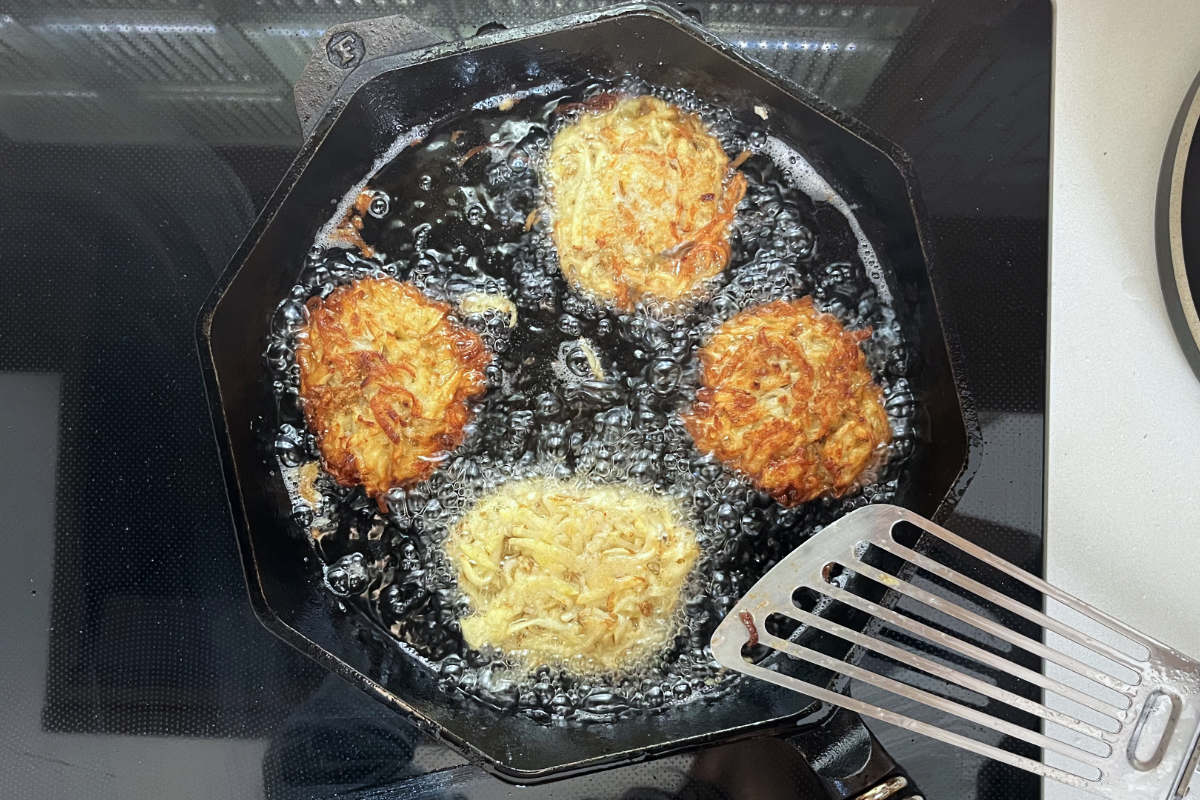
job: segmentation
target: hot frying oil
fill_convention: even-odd
[[[339,247],[327,237],[351,205],[351,197],[319,236],[295,286],[276,313],[265,356],[278,410],[272,445],[293,499],[295,523],[324,560],[328,590],[435,672],[443,690],[546,721],[557,718],[605,720],[649,712],[721,692],[733,679],[713,662],[705,647],[716,623],[765,570],[815,531],[858,505],[893,499],[920,426],[907,378],[910,359],[881,264],[845,200],[796,152],[768,133],[760,117],[739,118],[682,90],[663,90],[629,78],[623,83],[552,87],[505,104],[484,104],[409,136],[352,195],[373,193],[360,229],[375,257]],[[471,610],[444,552],[445,537],[474,501],[514,480],[536,477],[632,484],[677,503],[695,532],[701,554],[686,583],[671,639],[656,659],[630,673],[589,673],[560,664],[532,668],[503,653],[465,647],[458,621]],[[551,136],[570,116],[559,108],[613,91],[656,94],[699,115],[731,156],[751,151],[741,167],[749,186],[733,224],[730,265],[683,306],[618,312],[565,285],[547,232],[553,221],[539,178]],[[338,486],[324,473],[311,480],[318,451],[300,408],[294,346],[306,319],[305,300],[356,278],[384,274],[408,281],[456,308],[460,321],[481,333],[493,355],[487,392],[476,404],[464,445],[440,456],[440,467],[427,483],[388,492],[385,514],[358,489]],[[784,509],[719,462],[697,451],[680,419],[698,387],[697,350],[718,323],[761,301],[807,296],[850,328],[872,328],[863,346],[871,372],[882,387],[894,435],[887,460],[872,482],[850,496]]]

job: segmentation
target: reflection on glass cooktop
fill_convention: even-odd
[[[507,787],[274,639],[254,618],[246,598],[194,346],[193,327],[199,306],[301,143],[289,92],[318,36],[333,21],[403,11],[447,38],[462,38],[491,20],[512,25],[597,5],[496,0],[407,4],[267,0],[192,4],[141,0],[102,10],[81,0],[21,4],[0,19],[0,259],[5,288],[0,325],[0,498],[11,554],[0,625],[0,795],[15,797],[388,797],[809,798],[808,775],[782,740],[742,742],[523,791]],[[978,472],[950,525],[1030,569],[1040,570],[1051,11],[1045,2],[880,2],[711,2],[694,6],[712,30],[898,142],[912,156],[931,222],[934,248],[983,432]],[[1006,767],[877,725],[877,735],[931,798],[1036,798],[1037,782]]]

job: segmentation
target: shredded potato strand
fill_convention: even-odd
[[[537,478],[511,483],[478,501],[450,533],[446,551],[458,570],[458,583],[475,610],[461,621],[463,636],[470,647],[489,645],[516,656],[530,666],[542,663],[573,664],[588,669],[611,671],[635,665],[662,649],[671,635],[682,587],[700,552],[693,532],[682,523],[678,508],[667,499],[625,486],[591,486],[553,479]]]
[[[480,292],[471,292],[462,296],[458,302],[460,310],[465,314],[481,314],[488,311],[493,311],[506,317],[508,328],[516,327],[518,320],[518,311],[513,301],[503,294],[492,294]]]

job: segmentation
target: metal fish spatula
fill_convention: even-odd
[[[862,507],[829,526],[782,560],[749,590],[713,633],[712,652],[722,666],[1115,800],[1176,800],[1187,796],[1200,755],[1200,664],[926,519],[894,505]],[[893,696],[892,710],[827,688],[811,680],[812,666],[876,687],[871,693]],[[980,740],[981,728],[1002,733],[1006,741],[1041,749],[1042,761]],[[1036,730],[997,716],[998,704],[1017,710]],[[877,602],[888,588],[905,598],[893,609]],[[886,676],[867,664],[886,664]],[[920,719],[937,712],[939,724]]]

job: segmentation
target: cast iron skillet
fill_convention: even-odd
[[[854,797],[895,768],[857,720],[762,682],[744,681],[722,699],[610,724],[539,724],[523,716],[500,713],[475,702],[453,702],[440,692],[428,672],[391,643],[332,610],[307,543],[289,533],[290,504],[258,441],[272,426],[272,403],[262,355],[274,308],[296,279],[314,232],[330,217],[333,202],[367,173],[400,132],[501,93],[544,84],[554,76],[568,85],[589,77],[634,73],[655,84],[686,87],[741,114],[765,108],[772,132],[796,146],[851,203],[883,262],[916,364],[909,379],[920,410],[920,434],[896,502],[937,520],[945,516],[965,486],[974,421],[957,386],[952,328],[938,313],[935,279],[907,158],[895,147],[733,49],[681,13],[657,4],[637,3],[576,15],[521,29],[486,31],[468,41],[445,44],[408,21],[392,18],[334,26],[326,34],[296,91],[298,111],[309,138],[208,300],[199,320],[200,352],[249,592],[256,612],[268,628],[327,668],[354,683],[508,781],[533,782],[765,732],[790,733],[818,767],[834,797]],[[861,629],[864,620],[846,617],[842,623]]]

